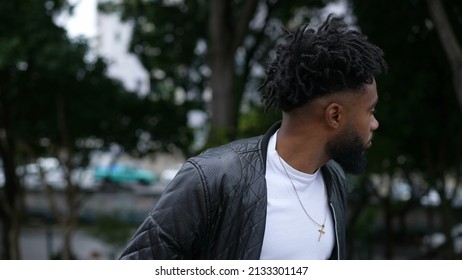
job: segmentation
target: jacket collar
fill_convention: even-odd
[[[268,147],[269,141],[272,135],[280,128],[282,121],[278,121],[270,127],[270,129],[264,134],[260,144],[261,146],[262,158],[263,162],[263,166],[265,166],[265,173],[266,171],[266,163]]]

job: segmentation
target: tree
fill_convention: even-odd
[[[462,151],[462,114],[459,108],[453,85],[451,65],[446,56],[438,37],[426,3],[421,1],[402,1],[391,6],[389,1],[351,1],[358,25],[371,40],[383,48],[390,67],[387,75],[379,78],[378,85],[380,100],[378,107],[378,119],[381,124],[376,136],[370,159],[371,172],[393,176],[399,175],[407,179],[416,194],[422,195],[430,189],[435,189],[439,192],[441,199],[440,211],[442,224],[440,230],[445,233],[448,241],[442,253],[447,258],[455,258],[450,231],[456,220],[451,204],[458,186],[451,190],[446,178],[454,178],[460,182]],[[446,1],[449,21],[454,29],[454,35],[460,37],[461,23],[456,20],[460,15],[462,7],[459,1]],[[397,211],[387,214],[395,217],[402,213]],[[411,207],[420,207],[418,202]],[[413,177],[423,181],[417,183]]]
[[[24,59],[27,47],[25,42],[25,35],[30,35],[31,30],[31,26],[39,21],[47,26],[49,23],[40,21],[40,18],[33,17],[31,13],[38,5],[43,5],[43,3],[36,3],[32,1],[24,1],[20,3],[13,1],[4,1],[1,5],[1,32],[0,43],[2,47],[0,54],[0,112],[1,116],[0,129],[2,135],[0,149],[5,177],[5,186],[0,195],[0,216],[3,222],[2,231],[2,241],[3,249],[0,256],[5,259],[20,259],[18,242],[19,230],[19,224],[22,214],[21,201],[22,193],[15,169],[17,159],[15,153],[18,149],[16,141],[17,137],[15,129],[15,114],[14,99],[21,95],[21,90],[14,85],[23,82],[23,73],[26,72],[28,65]],[[62,7],[64,4],[59,1],[51,2],[47,10],[48,13],[53,13],[55,7]],[[26,17],[31,16],[32,24],[24,25],[23,24],[21,15]],[[28,5],[33,8],[30,11],[23,8]],[[19,27],[15,31],[14,27]],[[38,39],[38,36],[33,38]]]
[[[30,162],[41,156],[51,156],[58,159],[66,172],[67,186],[65,190],[66,204],[65,212],[57,209],[49,187],[50,206],[56,218],[62,226],[64,244],[60,257],[66,259],[72,258],[71,240],[78,223],[79,208],[85,197],[71,177],[74,168],[84,165],[87,152],[91,149],[103,148],[115,143],[122,145],[131,155],[140,156],[154,151],[171,149],[171,145],[186,151],[192,136],[186,125],[187,102],[179,108],[168,99],[150,96],[140,97],[135,93],[126,91],[119,82],[106,76],[106,65],[100,58],[90,62],[85,59],[88,51],[85,41],[70,42],[66,35],[65,30],[54,24],[53,16],[68,5],[63,1],[34,1],[4,1],[0,6],[2,15],[0,45],[0,92],[1,136],[1,153],[6,180],[4,190],[0,190],[0,215],[3,224],[2,241],[3,246],[2,259],[20,259],[18,240],[22,212],[21,208],[22,190],[16,172],[16,164]]]
[[[460,109],[462,110],[462,48],[458,41],[450,24],[442,3],[440,0],[427,0],[428,9],[430,13],[432,20],[434,24],[447,57],[451,66],[452,74],[452,78],[454,87],[458,100]]]
[[[127,0],[120,6],[110,4],[102,5],[106,11],[121,11],[124,19],[134,24],[134,31],[131,49],[141,60],[144,66],[152,72],[152,83],[157,94],[163,95],[160,86],[166,83],[173,84],[176,89],[185,92],[188,99],[197,101],[210,114],[211,130],[208,146],[220,144],[236,137],[238,129],[240,110],[247,93],[256,92],[261,83],[265,66],[275,43],[283,33],[283,27],[293,28],[315,15],[316,9],[322,7],[327,1],[292,1],[264,0],[234,1],[228,0],[206,1],[157,1]],[[202,103],[204,99],[208,102],[211,98],[211,106]],[[254,94],[250,99],[257,99]]]

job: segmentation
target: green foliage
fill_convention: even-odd
[[[398,204],[390,199],[393,186],[392,182],[384,183],[389,192],[383,197],[375,197],[381,205],[381,216],[385,218],[383,246],[387,246],[385,252],[386,258],[393,257],[391,247],[398,242],[397,238],[403,238],[402,232],[396,233],[392,220],[398,218],[404,222],[406,216],[413,211],[425,211],[420,203],[421,197],[429,187],[437,188],[441,199],[441,205],[450,204],[450,197],[446,196],[448,188],[445,181],[448,176],[459,181],[462,169],[462,112],[458,106],[455,92],[453,86],[451,69],[430,16],[426,1],[401,1],[392,4],[385,0],[370,1],[352,0],[352,6],[360,29],[368,36],[371,41],[383,48],[389,67],[388,74],[377,78],[379,97],[376,116],[380,124],[375,136],[369,157],[369,172],[385,175],[391,178],[398,176],[404,179],[412,188],[411,200]],[[459,41],[462,42],[462,2],[453,0],[443,1],[448,18]],[[444,232],[447,238],[446,245],[451,249],[452,241],[450,230],[454,223],[454,209],[441,206],[440,210],[442,225],[436,230]],[[453,251],[441,257],[446,258],[454,258]],[[350,225],[353,230],[362,231],[359,225]],[[409,238],[415,229],[409,228],[406,233]],[[359,192],[357,187],[353,192]]]
[[[256,135],[263,134],[275,123],[281,119],[281,112],[263,112],[257,108],[246,113],[243,113],[240,119],[239,130],[239,138],[247,137],[251,137]]]
[[[37,154],[52,153],[67,145],[74,150],[89,148],[78,144],[89,138],[99,139],[99,149],[113,142],[123,145],[127,150],[139,155],[149,152],[168,149],[173,145],[186,152],[192,137],[186,126],[186,114],[189,105],[175,106],[167,100],[161,99],[143,98],[125,90],[118,81],[106,77],[106,64],[100,59],[89,61],[85,59],[88,51],[86,41],[71,42],[67,39],[65,30],[55,25],[52,19],[58,8],[66,4],[59,1],[5,1],[0,4],[2,19],[0,30],[0,71],[2,75],[2,89],[6,98],[1,105],[0,110],[8,109],[14,122],[14,134],[17,138],[20,151],[33,151]]]
[[[140,58],[143,65],[153,73],[151,77],[154,90],[158,95],[164,94],[162,86],[165,82],[174,83],[175,87],[185,88],[192,94],[197,94],[204,89],[204,79],[200,71],[207,71],[200,68],[206,59],[204,52],[199,50],[198,44],[205,39],[205,34],[207,19],[206,1],[188,1],[180,5],[170,4],[165,1],[138,1],[124,1],[121,13],[124,18],[134,23],[134,30],[130,50]],[[101,9],[107,11],[120,11],[121,7],[114,4],[101,4]]]
[[[120,12],[125,19],[134,23],[134,32],[130,50],[139,57],[146,69],[150,69],[152,74],[151,79],[155,94],[159,96],[168,96],[172,94],[164,91],[164,84],[174,84],[174,87],[183,89],[187,94],[187,98],[195,102],[197,108],[216,114],[221,114],[225,112],[215,112],[208,104],[204,104],[203,94],[210,85],[211,66],[209,64],[215,54],[211,52],[209,33],[211,27],[209,20],[210,14],[218,11],[211,11],[209,1],[159,1],[125,0],[120,6],[113,4],[104,4],[100,7],[107,12]],[[261,74],[257,74],[251,70],[257,68],[264,69],[273,51],[274,46],[286,26],[291,28],[304,22],[315,16],[316,9],[322,7],[330,1],[270,1],[260,0],[257,11],[249,25],[249,29],[242,44],[235,53],[234,65],[230,65],[230,69],[234,74],[234,85],[233,96],[236,106],[233,110],[239,112],[242,104],[259,98],[258,88],[263,78]],[[238,20],[246,1],[227,1],[226,24],[220,27],[224,33],[232,33],[237,25],[241,24]],[[222,143],[230,140],[228,135],[243,135],[247,133],[232,133],[220,131],[211,132],[213,144]],[[233,47],[231,42],[220,42],[226,50]],[[240,117],[240,122],[249,123],[238,114],[232,114]],[[224,128],[214,125],[214,129],[223,130]],[[254,108],[261,112],[261,107]]]
[[[371,152],[371,167],[373,171],[401,169],[419,171],[427,176],[428,180],[434,180],[443,173],[459,167],[462,157],[462,114],[458,106],[451,79],[451,70],[438,37],[430,19],[425,1],[403,1],[398,5],[390,5],[389,1],[353,1],[354,11],[357,17],[360,28],[369,36],[370,40],[376,43],[384,49],[389,66],[389,74],[378,78],[378,87],[380,99],[377,116],[381,126],[377,132]],[[456,34],[462,43],[462,24],[460,20],[462,5],[460,1],[445,1],[446,10]]]
[[[32,161],[41,156],[51,156],[59,159],[69,177],[73,168],[79,165],[85,165],[88,152],[95,149],[103,149],[114,143],[121,145],[128,152],[135,156],[140,156],[155,151],[177,149],[187,152],[191,142],[192,134],[187,127],[187,113],[189,109],[189,102],[177,107],[170,99],[150,96],[142,97],[133,92],[126,91],[119,81],[106,77],[106,64],[100,57],[89,61],[87,42],[83,39],[76,41],[69,41],[65,30],[55,24],[53,18],[64,9],[72,9],[65,0],[7,0],[0,3],[0,134],[7,137],[0,137],[0,151],[6,176],[5,187],[0,190],[0,215],[5,226],[3,230],[4,236],[12,236],[18,232],[7,225],[19,224],[19,206],[15,201],[21,201],[19,181],[15,176],[16,165]],[[63,225],[67,222],[74,224],[79,203],[75,186],[69,185],[66,191],[67,213],[56,213]],[[18,248],[16,244],[9,244],[9,239],[5,237],[2,245],[6,248]],[[71,256],[70,248],[64,248],[62,257]],[[17,257],[18,253],[5,252],[5,257]],[[70,234],[67,230],[64,239],[70,239]],[[12,242],[18,242],[13,237]]]

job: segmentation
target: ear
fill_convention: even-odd
[[[338,103],[334,102],[331,102],[325,109],[324,113],[325,119],[327,126],[333,129],[337,129],[341,124],[343,120],[343,110],[344,110],[343,106]]]

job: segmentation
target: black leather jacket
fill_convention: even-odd
[[[153,209],[137,231],[121,255],[120,259],[260,259],[265,228],[267,200],[265,173],[267,147],[270,136],[276,131],[280,124],[276,124],[263,136],[239,140],[226,145],[208,150],[200,155],[189,159],[168,186]],[[337,163],[330,161],[321,168],[329,195],[329,202],[335,225],[336,242],[331,259],[345,259],[345,217],[347,185],[345,175]]]

